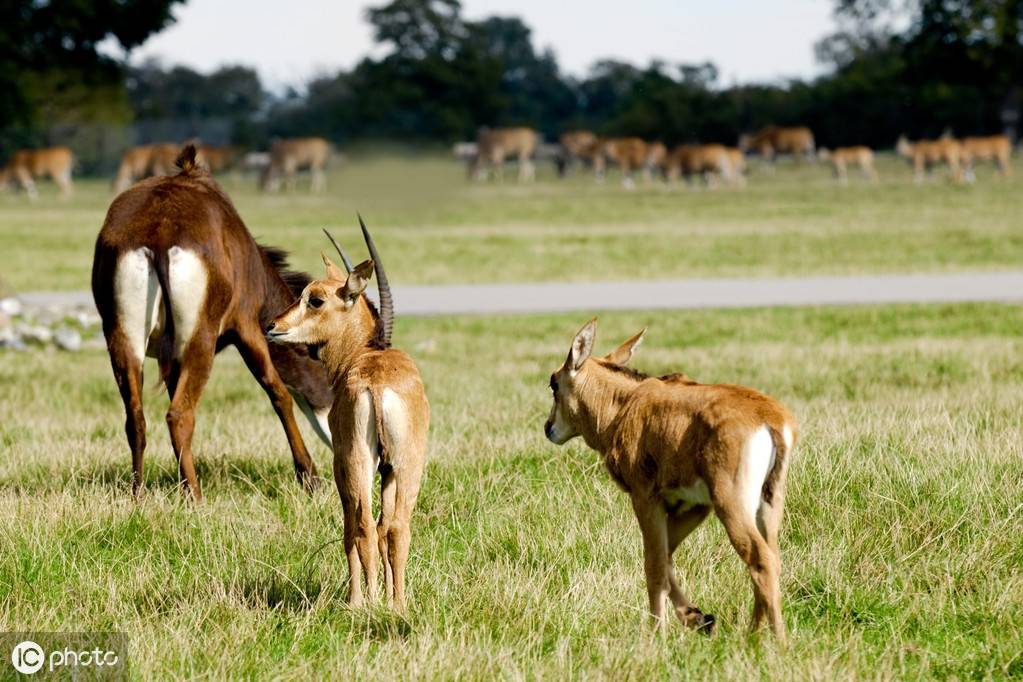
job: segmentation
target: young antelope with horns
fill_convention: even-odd
[[[645,569],[650,611],[657,629],[665,626],[664,601],[670,599],[677,617],[687,626],[709,633],[714,628],[714,616],[702,613],[682,591],[674,573],[672,555],[681,542],[713,511],[722,522],[732,545],[745,563],[752,579],[754,596],[751,632],[767,618],[777,639],[785,640],[779,583],[780,565],[778,534],[782,513],[786,467],[798,431],[794,417],[778,402],[747,387],[732,385],[703,385],[677,373],[655,379],[625,367],[645,334],[645,328],[604,358],[592,358],[597,320],[591,320],[576,334],[564,364],[550,376],[554,403],[544,431],[549,440],[560,445],[581,434],[587,445],[600,452],[613,479],[628,493],[643,536]]]
[[[328,234],[340,254],[346,274],[323,255],[327,276],[306,286],[299,300],[269,324],[266,335],[276,343],[305,344],[324,364],[333,384],[334,400],[328,416],[334,453],[334,475],[344,510],[344,544],[350,571],[348,601],[353,607],[364,603],[362,580],[364,575],[369,602],[376,601],[378,556],[382,557],[388,603],[402,613],[406,607],[404,576],[410,541],[410,517],[416,503],[425,464],[430,407],[415,362],[405,353],[390,347],[393,306],[387,279],[375,245],[360,217],[363,234],[372,258],[354,267],[336,241]],[[364,294],[375,267],[382,308],[379,315]],[[381,508],[379,522],[372,517],[372,487],[376,470],[381,474]]]

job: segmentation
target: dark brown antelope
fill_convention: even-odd
[[[389,285],[373,241],[363,223],[362,230],[372,258],[355,267],[335,242],[347,272],[342,272],[324,255],[326,278],[309,284],[295,303],[271,322],[266,333],[276,343],[307,345],[314,348],[328,370],[335,391],[329,417],[333,441],[335,478],[344,511],[344,543],[349,566],[349,603],[356,607],[363,603],[362,580],[364,576],[370,602],[376,601],[378,554],[383,563],[387,601],[400,611],[405,609],[404,575],[411,537],[410,518],[416,502],[425,465],[430,406],[416,365],[406,353],[389,347],[393,313]],[[376,267],[382,309],[379,315],[363,294]],[[372,489],[376,471],[381,473],[381,506],[379,522],[374,522]]]
[[[655,378],[625,367],[642,340],[645,329],[602,358],[592,357],[597,323],[592,319],[575,335],[566,360],[550,377],[554,405],[544,427],[547,438],[557,445],[581,435],[588,446],[601,453],[612,477],[629,495],[643,536],[644,560],[650,611],[657,628],[664,627],[664,602],[670,598],[676,616],[687,626],[709,632],[714,626],[714,617],[702,613],[684,594],[675,577],[672,556],[678,546],[713,510],[724,526],[731,543],[746,565],[753,583],[754,601],[751,629],[757,629],[766,617],[779,641],[784,639],[779,578],[781,567],[778,540],[788,459],[796,440],[797,422],[782,404],[750,388],[733,385],[704,385],[678,374]]]
[[[133,462],[133,491],[137,496],[142,486],[146,428],[142,404],[143,360],[147,355],[156,357],[171,399],[166,418],[183,485],[199,500],[201,493],[194,467],[191,443],[197,405],[213,366],[214,355],[226,345],[234,345],[270,399],[287,435],[298,481],[309,489],[315,482],[316,470],[301,436],[292,408],[294,398],[322,440],[331,443],[326,419],[332,396],[326,370],[301,346],[268,346],[262,330],[276,314],[289,307],[310,279],[307,275],[287,271],[284,252],[256,244],[228,197],[196,161],[196,148],[189,144],[177,159],[177,175],[144,180],[119,195],[112,203],[96,243],[91,286],[102,321],[113,371],[126,410],[126,431]]]

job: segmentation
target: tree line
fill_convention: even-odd
[[[12,95],[0,101],[0,153],[18,145],[43,144],[54,125],[94,122],[124,124],[134,121],[168,119],[199,122],[214,119],[226,122],[230,141],[252,147],[265,146],[272,137],[322,135],[341,145],[360,140],[395,140],[414,143],[435,143],[474,138],[481,126],[529,125],[553,140],[564,129],[587,128],[606,135],[634,135],[671,144],[696,141],[734,143],[738,134],[769,124],[805,124],[813,129],[821,145],[861,144],[890,148],[899,134],[932,138],[949,129],[959,135],[999,132],[1015,126],[1021,99],[1019,79],[1023,71],[1023,4],[1018,0],[835,0],[836,32],[816,44],[817,57],[830,68],[819,78],[780,83],[725,85],[713,64],[675,64],[660,60],[641,66],[610,60],[597,61],[583,78],[563,73],[553,51],[537,49],[528,26],[518,17],[493,16],[476,22],[464,18],[459,0],[394,0],[366,11],[382,56],[363,59],[352,68],[312,80],[305,89],[269,94],[254,70],[241,65],[207,73],[150,63],[134,68],[98,53],[96,43],[112,35],[127,51],[172,21],[170,10],[177,0],[102,0],[91,3],[18,1],[0,17],[0,86]]]

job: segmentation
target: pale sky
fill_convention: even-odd
[[[656,57],[670,64],[712,61],[719,67],[723,83],[772,81],[788,77],[812,77],[822,71],[813,56],[813,43],[834,29],[831,0],[546,0],[463,0],[463,15],[472,20],[495,14],[520,16],[533,30],[533,43],[539,48],[552,47],[564,72],[582,76],[597,58],[615,58],[643,66]],[[254,65],[269,88],[278,89],[290,84],[300,86],[313,77],[350,67],[374,48],[370,29],[364,17],[365,8],[385,3],[338,0],[191,0],[175,9],[176,23],[132,53],[133,63],[155,56],[165,64],[184,64],[204,72],[225,64]]]

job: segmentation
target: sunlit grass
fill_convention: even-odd
[[[0,353],[0,630],[113,630],[128,632],[134,676],[404,679],[408,678],[825,679],[993,678],[1023,676],[1023,417],[1023,306],[972,305],[619,314],[601,316],[597,350],[606,349],[646,324],[651,331],[633,363],[649,372],[683,371],[703,381],[736,381],[759,387],[785,402],[802,422],[802,438],[792,463],[782,541],[784,610],[792,641],[787,651],[744,637],[752,597],[747,579],[718,522],[711,520],[681,547],[676,563],[693,600],[720,619],[721,634],[709,640],[673,627],[661,638],[647,634],[639,536],[626,497],[614,487],[596,456],[578,443],[556,449],[541,436],[549,399],[545,381],[586,315],[400,320],[395,339],[419,360],[433,407],[430,462],[414,521],[408,618],[400,619],[382,610],[349,611],[342,600],[346,568],[340,544],[340,504],[331,486],[309,499],[295,485],[284,437],[267,400],[232,350],[219,359],[199,412],[195,444],[206,502],[197,508],[182,502],[163,418],[167,398],[151,387],[157,374],[149,366],[146,408],[149,427],[146,500],[135,506],[128,494],[129,461],[119,398],[103,351]],[[309,437],[320,470],[329,474],[330,455]]]
[[[1020,180],[1002,180],[983,167],[976,185],[955,188],[940,174],[922,186],[912,184],[910,168],[893,158],[880,158],[881,185],[874,187],[854,176],[848,187],[837,186],[825,165],[782,162],[774,175],[754,164],[747,189],[712,191],[653,185],[626,192],[613,175],[601,186],[585,173],[560,182],[549,165],[542,165],[537,184],[470,185],[456,161],[432,156],[402,157],[366,154],[333,166],[326,194],[310,197],[305,177],[295,194],[266,196],[255,192],[255,178],[231,175],[221,178],[252,232],[265,241],[290,249],[298,265],[315,269],[325,242],[320,229],[327,226],[354,249],[359,243],[354,212],[361,211],[373,229],[394,281],[401,283],[517,282],[675,278],[696,276],[803,275],[807,274],[1017,268],[1023,260],[1023,231],[1019,230]],[[112,195],[108,180],[80,180],[74,200],[59,202],[52,187],[35,206],[22,195],[0,195],[0,274],[19,290],[88,289],[93,243]]]

